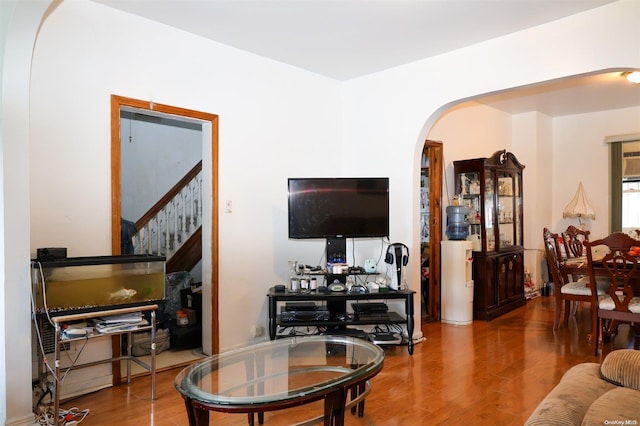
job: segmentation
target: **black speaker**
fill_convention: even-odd
[[[408,264],[409,256],[409,249],[405,244],[401,243],[394,243],[390,245],[389,244],[385,258],[385,262],[388,264],[392,264],[398,259],[402,265],[402,266],[406,266]]]
[[[67,258],[67,248],[37,248],[37,255],[36,260],[45,262],[48,261],[62,260]]]

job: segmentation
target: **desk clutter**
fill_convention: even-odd
[[[134,329],[149,325],[149,321],[143,317],[142,312],[134,312],[125,314],[93,318],[88,320],[87,324],[99,333],[108,333],[125,330]],[[64,331],[66,335],[69,331],[68,329]]]
[[[359,266],[350,266],[341,258],[327,263],[326,267],[299,264],[298,261],[289,261],[289,281],[287,285],[279,284],[274,286],[274,290],[278,292],[299,293],[313,293],[317,292],[324,293],[360,293],[383,292],[389,291],[391,284],[388,277],[381,275],[377,272],[376,261],[372,259],[365,259],[365,267]]]
[[[59,323],[62,331],[61,338],[63,340],[76,339],[88,336],[94,334],[105,334],[120,333],[128,331],[134,331],[138,329],[146,329],[150,324],[149,320],[139,311],[101,317],[95,317],[84,319],[80,319]]]
[[[63,331],[61,337],[62,341],[74,339],[87,338],[94,335],[122,334],[120,333],[131,331],[132,356],[138,357],[151,354],[151,338],[150,323],[149,319],[144,316],[142,312],[132,312],[119,315],[91,318],[83,320],[60,324]],[[170,328],[157,328],[155,336],[156,350],[156,354],[164,351],[170,348]],[[143,331],[135,331],[139,329]]]

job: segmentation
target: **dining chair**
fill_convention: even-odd
[[[564,243],[566,256],[567,258],[571,258],[580,257],[584,255],[584,242],[589,240],[590,231],[586,230],[583,230],[572,225],[570,225],[562,234],[562,238]]]
[[[625,233],[617,232],[598,240],[585,242],[589,278],[591,282],[599,283],[603,282],[607,283],[607,290],[605,294],[598,294],[592,291],[592,329],[591,342],[594,353],[597,357],[599,344],[617,332],[617,328],[620,323],[634,324],[637,332],[640,324],[640,297],[634,295],[634,281],[637,282],[640,271],[639,264],[640,258],[631,251],[632,247],[640,246],[640,240],[635,240]],[[602,260],[594,256],[594,248],[598,246],[603,246],[607,251]]]
[[[561,262],[563,261],[560,252],[560,247],[558,241],[558,234],[552,233],[546,226],[543,230],[543,237],[547,261],[555,287],[555,312],[553,330],[558,329],[560,322],[560,314],[564,309],[563,323],[567,326],[570,313],[574,314],[576,310],[575,308],[578,302],[592,302],[591,289],[589,277],[585,276],[575,280],[570,280],[568,275],[561,272]],[[602,284],[597,290],[599,294],[605,294],[606,284]]]

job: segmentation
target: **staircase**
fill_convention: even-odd
[[[201,160],[153,206],[136,223],[137,232],[132,238],[134,249],[134,254],[148,254],[165,256],[167,260],[166,267],[166,272],[189,271],[200,261],[202,254],[202,164]]]

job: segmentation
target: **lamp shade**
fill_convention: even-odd
[[[582,182],[580,182],[578,189],[574,197],[564,209],[563,214],[563,218],[589,218],[595,220],[596,217],[593,209],[588,202],[587,198],[584,192]]]

